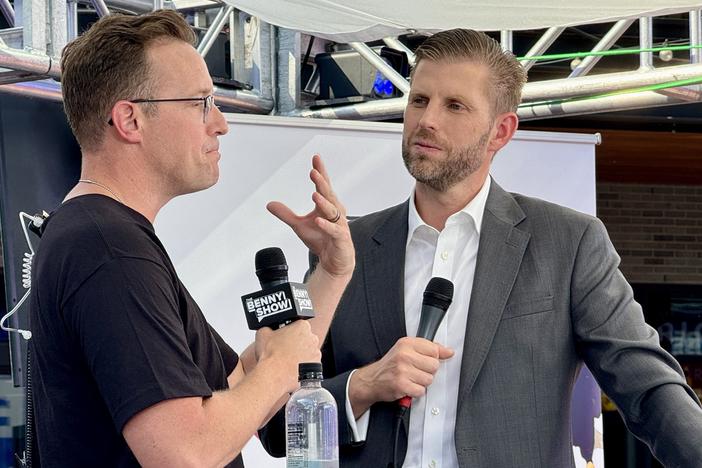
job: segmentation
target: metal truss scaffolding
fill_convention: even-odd
[[[203,57],[213,52],[213,43],[224,34],[228,35],[230,81],[215,86],[216,102],[228,111],[337,119],[382,120],[401,118],[409,88],[408,79],[379,55],[377,47],[361,42],[333,45],[338,48],[353,51],[365,60],[399,91],[400,96],[335,106],[317,102],[303,102],[301,43],[310,42],[310,37],[294,31],[270,25],[227,4],[209,0],[89,0],[84,3],[76,0],[15,0],[14,5],[8,0],[0,0],[0,9],[9,27],[0,30],[0,91],[60,100],[60,53],[65,44],[77,35],[79,12],[89,11],[101,16],[116,12],[139,13],[159,8],[170,8],[180,10],[201,35],[197,50]],[[619,20],[597,38],[596,45],[573,58],[568,76],[527,82],[518,114],[522,120],[698,102],[702,100],[702,24],[699,9],[688,14],[689,36],[684,46],[654,45],[652,31],[659,17]],[[617,42],[632,26],[638,26],[639,46],[633,53],[638,55],[638,67],[629,71],[590,74],[603,56],[622,51]],[[533,70],[551,47],[558,43],[566,27],[553,27],[544,31],[520,61],[526,70]],[[387,47],[404,53],[410,64],[415,60],[411,49],[397,37],[387,37],[382,41]],[[686,57],[654,67],[654,53],[661,57],[684,48]],[[514,36],[513,31],[499,31],[502,47],[512,51]],[[306,83],[305,90],[314,92],[319,76],[313,73],[313,78]]]

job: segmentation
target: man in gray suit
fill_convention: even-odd
[[[356,269],[339,305],[323,350],[325,385],[338,400],[342,467],[387,467],[392,460],[393,432],[399,397],[414,397],[410,414],[401,427],[398,459],[404,468],[574,468],[570,420],[571,391],[581,368],[586,363],[606,393],[616,402],[632,432],[647,443],[657,458],[667,466],[702,467],[702,411],[676,360],[659,347],[657,333],[645,324],[642,312],[618,267],[619,259],[600,220],[554,204],[504,191],[488,174],[494,155],[511,140],[518,125],[516,110],[526,76],[518,61],[485,34],[467,30],[452,30],[432,35],[418,48],[404,120],[403,160],[417,184],[408,202],[358,219],[349,224],[356,250]],[[455,296],[433,343],[416,337],[423,291],[430,277],[447,277],[455,284]],[[260,435],[269,452],[283,455],[282,425],[271,425]]]
[[[616,402],[633,433],[647,443],[656,457],[667,466],[702,467],[702,412],[676,361],[659,347],[657,333],[645,324],[643,314],[618,266],[619,259],[600,220],[553,204],[504,191],[488,174],[493,156],[512,139],[518,124],[516,110],[526,76],[518,61],[485,34],[467,30],[452,30],[433,35],[418,48],[404,120],[402,157],[417,186],[406,203],[358,219],[350,224],[357,255],[356,270],[340,304],[323,352],[327,386],[339,401],[342,467],[387,467],[391,460],[392,431],[397,399],[405,395],[413,397],[412,411],[401,432],[400,455],[404,467],[545,468],[574,466],[569,411],[572,387],[583,364],[588,366],[606,393]],[[455,284],[454,300],[433,343],[414,336],[418,326],[422,291],[432,276],[444,276]]]

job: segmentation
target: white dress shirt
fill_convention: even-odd
[[[413,195],[410,199],[406,250],[404,288],[406,330],[409,336],[415,336],[418,329],[424,290],[431,277],[443,277],[454,282],[454,294],[453,301],[435,336],[435,341],[454,350],[454,356],[442,363],[425,395],[412,401],[408,439],[408,447],[403,468],[454,468],[458,466],[455,446],[454,433],[460,372],[468,310],[472,289],[482,220],[491,181],[489,176],[478,194],[460,211],[450,216],[441,232],[426,224],[418,214]],[[366,411],[358,420],[354,420],[353,413],[348,397],[348,385],[347,381],[346,408],[350,427],[356,441],[365,440],[370,412]]]

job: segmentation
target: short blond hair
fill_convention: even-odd
[[[484,65],[488,68],[490,77],[489,90],[494,113],[515,112],[521,100],[522,89],[527,79],[526,71],[512,53],[503,50],[499,43],[484,33],[467,29],[452,29],[437,33],[427,38],[416,50],[415,68],[422,60],[439,61],[455,61],[462,60],[469,61]]]
[[[71,42],[63,50],[61,61],[62,75],[61,79],[64,108],[75,137],[84,150],[96,150],[102,142],[110,111],[116,102],[123,99],[149,98],[156,84],[151,76],[147,55],[148,46],[159,40],[179,40],[194,45],[197,37],[191,28],[180,14],[171,10],[159,10],[142,16],[114,14],[101,18],[82,35]],[[145,112],[156,112],[147,106]]]

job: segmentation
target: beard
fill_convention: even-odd
[[[459,182],[465,179],[480,168],[486,156],[485,151],[491,129],[487,130],[474,144],[458,148],[449,145],[437,140],[433,133],[426,130],[420,130],[414,135],[408,139],[403,139],[402,148],[403,161],[407,169],[416,181],[420,182],[439,192],[445,192]],[[435,143],[446,151],[446,159],[434,161],[419,150],[411,147],[410,140],[418,138],[428,142]]]

